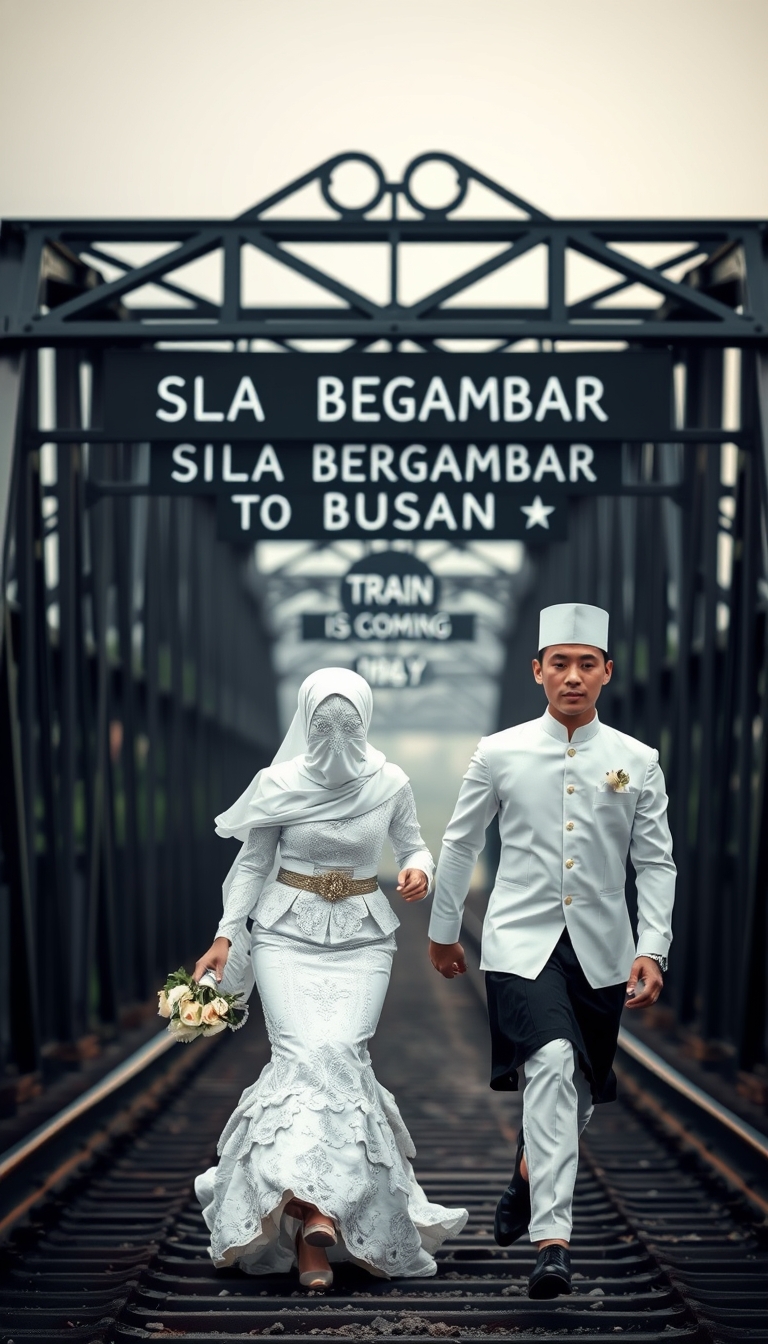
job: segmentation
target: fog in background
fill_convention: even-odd
[[[477,744],[477,736],[447,732],[443,735],[427,734],[377,733],[371,732],[371,741],[391,759],[401,765],[409,774],[416,799],[420,824],[425,841],[437,858],[441,838],[451,814],[461,780]],[[379,868],[381,876],[392,879],[397,869],[391,849],[387,843]],[[475,876],[475,885],[485,886],[486,869],[481,860]]]
[[[425,150],[445,150],[465,159],[550,214],[561,216],[768,216],[768,0],[543,0],[386,0],[122,0],[0,0],[0,216],[233,216],[335,153],[356,148],[379,159],[392,179]],[[465,735],[388,734],[379,743],[411,773],[429,844],[436,847],[475,741]]]

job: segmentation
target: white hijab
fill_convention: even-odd
[[[333,694],[347,698],[358,712],[367,739],[373,708],[372,689],[362,677],[347,668],[324,668],[310,675],[300,686],[297,712],[271,765],[259,771],[239,799],[215,819],[216,834],[245,841],[251,828],[315,821],[342,820],[364,814],[395,795],[409,780],[406,774],[366,741],[350,739],[343,751],[329,752],[320,742],[310,749],[308,740],[311,721],[319,705]]]

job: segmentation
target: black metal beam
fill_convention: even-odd
[[[556,322],[543,318],[466,318],[459,312],[414,320],[395,314],[361,320],[343,313],[340,317],[292,320],[275,310],[275,317],[253,321],[244,316],[241,322],[157,321],[149,325],[132,319],[109,326],[109,345],[134,345],[160,341],[210,341],[320,339],[384,339],[413,340],[470,339],[477,340],[496,339],[512,342],[532,339],[553,341],[630,342],[637,346],[649,347],[699,343],[719,346],[740,346],[768,348],[767,327],[763,322],[736,318],[726,322],[677,321],[672,325],[649,320]],[[106,334],[103,321],[84,321],[51,329],[31,321],[2,343],[18,348],[102,343]]]
[[[369,155],[337,155],[234,220],[96,220],[6,221],[0,234],[0,257],[11,254],[21,271],[5,296],[0,284],[0,341],[14,344],[103,340],[105,319],[116,342],[202,339],[405,338],[416,341],[456,337],[622,340],[653,344],[677,340],[744,344],[768,342],[768,286],[765,256],[765,220],[553,220],[455,156],[428,153],[410,163],[401,182],[389,182]],[[397,302],[400,246],[501,244],[503,251],[411,305]],[[346,306],[314,312],[293,306],[270,312],[268,306],[242,307],[241,250],[249,245],[289,271],[311,281]],[[549,280],[546,307],[445,308],[447,302],[540,244],[547,250]],[[390,255],[389,302],[380,305],[327,271],[290,251],[291,243],[386,244]],[[122,275],[69,297],[45,312],[41,307],[40,270],[46,247],[77,257],[92,267],[94,260],[120,267]],[[223,253],[223,302],[214,303],[177,284],[172,276],[179,267],[218,250]],[[569,250],[609,268],[621,279],[569,305],[566,294],[566,261]],[[334,172],[347,161],[366,162],[377,184],[368,205],[348,209],[336,201],[333,191]],[[414,192],[415,174],[429,160],[452,168],[458,188],[453,200],[440,209],[421,202]],[[313,182],[318,184],[327,208],[315,218],[279,219],[268,212]],[[182,313],[143,304],[117,309],[129,294],[152,282],[190,304]],[[513,217],[470,217],[467,191],[476,182],[518,211]],[[109,245],[151,242],[177,245],[154,260],[135,267],[110,256]],[[602,305],[638,283],[659,295],[659,310]],[[649,267],[629,256],[626,247],[637,242],[670,244],[671,257]],[[667,272],[696,259],[696,269],[681,281]],[[389,214],[378,208],[387,199]]]

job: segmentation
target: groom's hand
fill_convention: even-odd
[[[627,997],[626,1008],[631,1009],[643,1008],[655,1003],[659,996],[663,987],[663,975],[659,964],[651,958],[641,956],[636,958],[633,964],[627,984]],[[636,992],[638,980],[643,980],[643,988],[640,994]]]
[[[437,970],[446,978],[453,978],[457,975],[466,973],[467,969],[463,947],[459,942],[448,944],[437,943],[429,939],[429,954],[432,965]]]

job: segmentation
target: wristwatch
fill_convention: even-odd
[[[642,955],[655,962],[659,965],[662,972],[666,973],[668,969],[668,960],[666,956],[659,954],[648,953]]]

